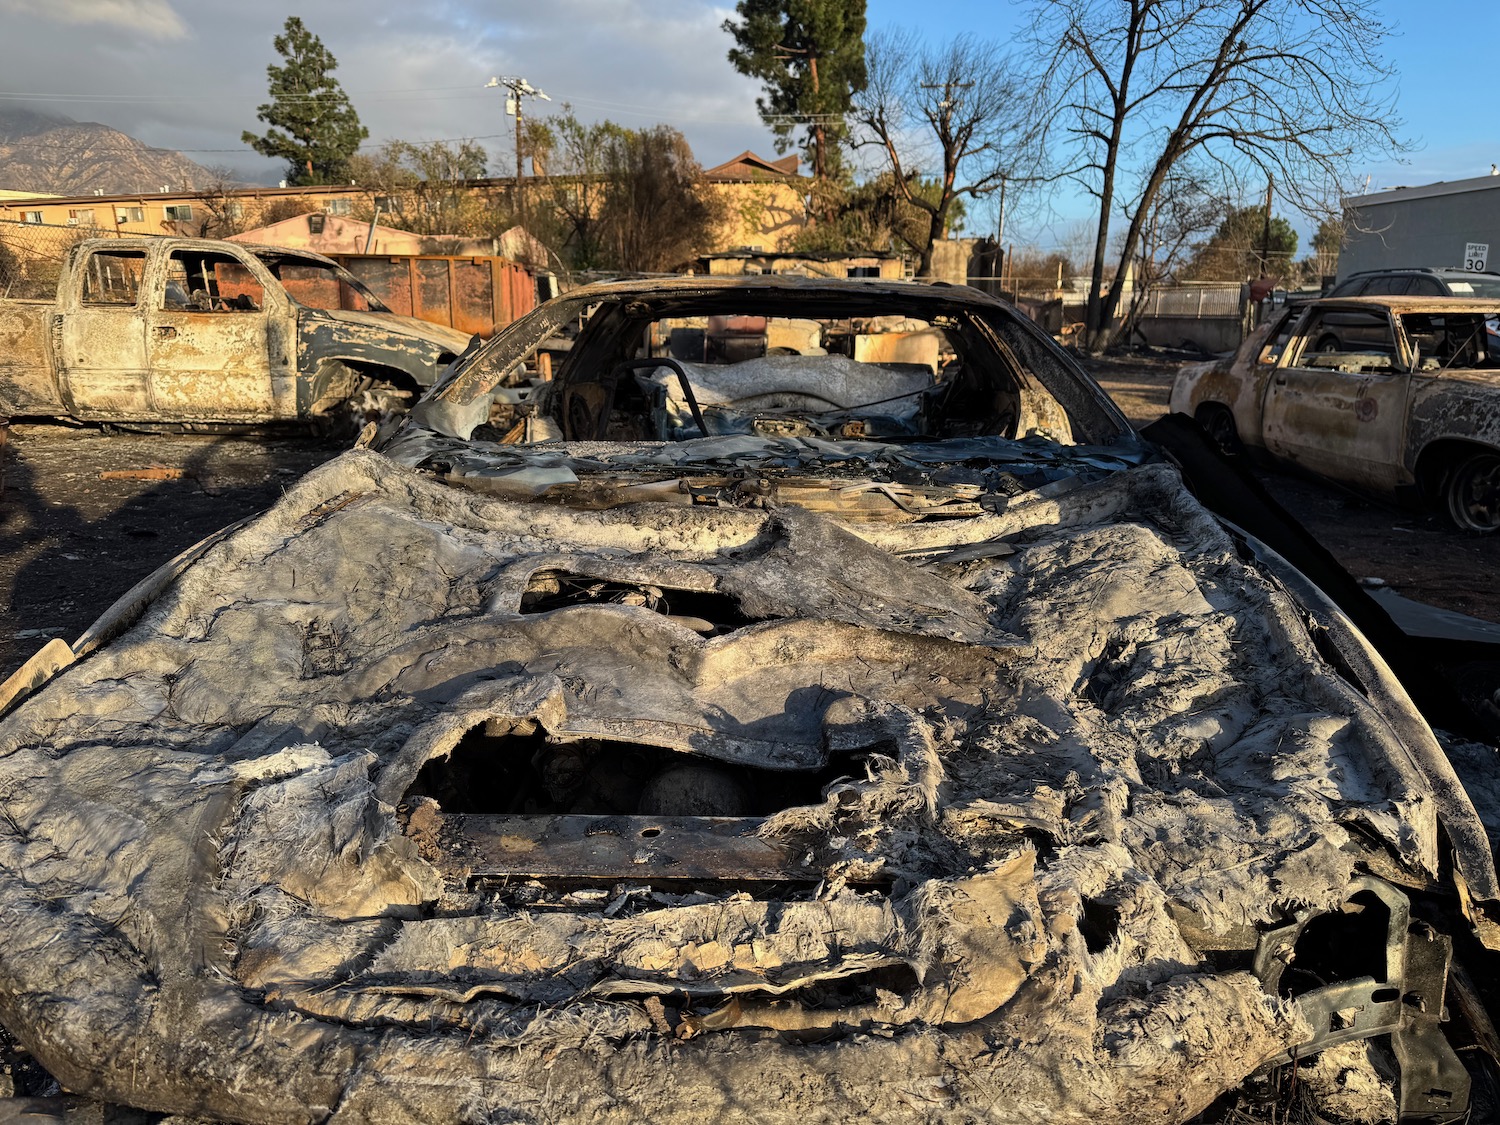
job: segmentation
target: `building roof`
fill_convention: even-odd
[[[1500,190],[1500,175],[1492,174],[1484,176],[1412,187],[1404,186],[1364,195],[1344,197],[1341,203],[1347,208],[1360,208],[1477,191]]]
[[[367,194],[369,190],[352,185],[313,185],[283,188],[252,186],[223,190],[196,188],[185,188],[180,191],[154,191],[66,196],[50,196],[33,193],[0,193],[0,202],[9,205],[16,205],[30,198],[49,205],[73,204],[84,205],[130,204],[156,200],[196,199],[276,197],[296,198],[315,195],[347,196],[353,194]]]
[[[798,177],[799,158],[794,154],[772,162],[748,150],[741,154],[718,166],[704,171],[703,180],[714,182],[736,182],[762,180],[769,178],[781,179]]]
[[[773,258],[783,260],[794,260],[827,262],[854,259],[875,259],[888,260],[902,257],[890,251],[872,250],[851,250],[846,252],[757,250],[748,248],[737,248],[729,250],[697,255],[697,260],[702,261]]]

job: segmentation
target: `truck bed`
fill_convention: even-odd
[[[21,416],[31,414],[55,414],[63,408],[51,367],[48,334],[49,319],[54,310],[54,303],[48,300],[0,299],[0,416]]]

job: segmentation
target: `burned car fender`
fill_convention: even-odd
[[[1256,364],[1274,323],[1268,322],[1251,333],[1233,355],[1182,367],[1174,379],[1169,396],[1169,411],[1195,417],[1206,404],[1228,409],[1233,418],[1239,441],[1245,445],[1258,447],[1263,445],[1262,432],[1263,407],[1266,384],[1275,364]]]
[[[1466,451],[1500,453],[1500,386],[1479,380],[1470,381],[1462,375],[1420,381],[1414,391],[1409,409],[1403,462],[1410,480],[1422,480],[1428,468],[1441,461],[1451,461]]]
[[[298,390],[298,413],[305,413],[331,392],[338,369],[368,372],[397,383],[419,388],[431,385],[445,366],[466,349],[471,338],[453,330],[400,317],[351,314],[300,308],[297,316]]]

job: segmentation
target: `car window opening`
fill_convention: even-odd
[[[471,435],[477,440],[507,444],[538,441],[674,442],[727,435],[895,442],[990,436],[1015,439],[1039,435],[1068,444],[1074,440],[1066,413],[1044,390],[1024,380],[986,329],[961,317],[939,316],[930,321],[888,316],[662,315],[633,307],[603,308],[580,330],[572,321],[532,347],[516,369],[522,382],[492,389],[488,417]],[[483,383],[500,381],[481,359],[469,377]]]

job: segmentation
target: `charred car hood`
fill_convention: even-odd
[[[629,503],[630,493],[518,501],[435,479],[483,479],[484,465],[431,438],[408,437],[410,468],[365,450],[348,453],[299,482],[272,511],[212,546],[118,639],[51,681],[0,723],[0,1016],[69,1088],[145,1107],[241,1121],[518,1119],[789,1120],[943,1116],[986,1104],[1000,1117],[1061,1122],[1183,1120],[1311,1034],[1302,1014],[1253,971],[1257,929],[1339,904],[1367,858],[1419,884],[1437,873],[1440,838],[1427,781],[1379,711],[1319,654],[1301,609],[1186,492],[1175,470],[1131,450],[1054,451],[1055,480],[984,480],[941,519],[921,518],[943,470],[908,447],[912,491],[878,505],[886,519],[840,523],[758,492],[766,448],[679,445],[674,454],[715,475],[711,497],[676,464],[645,466],[670,503]],[[596,448],[515,455],[555,458],[623,471]],[[701,772],[676,798],[647,801],[683,763]],[[737,477],[704,453],[759,458]]]
[[[389,334],[393,330],[431,345],[436,349],[456,355],[462,352],[471,340],[468,335],[455,329],[416,318],[393,313],[368,313],[345,310],[304,310],[302,315],[328,319],[344,325],[370,329]]]

